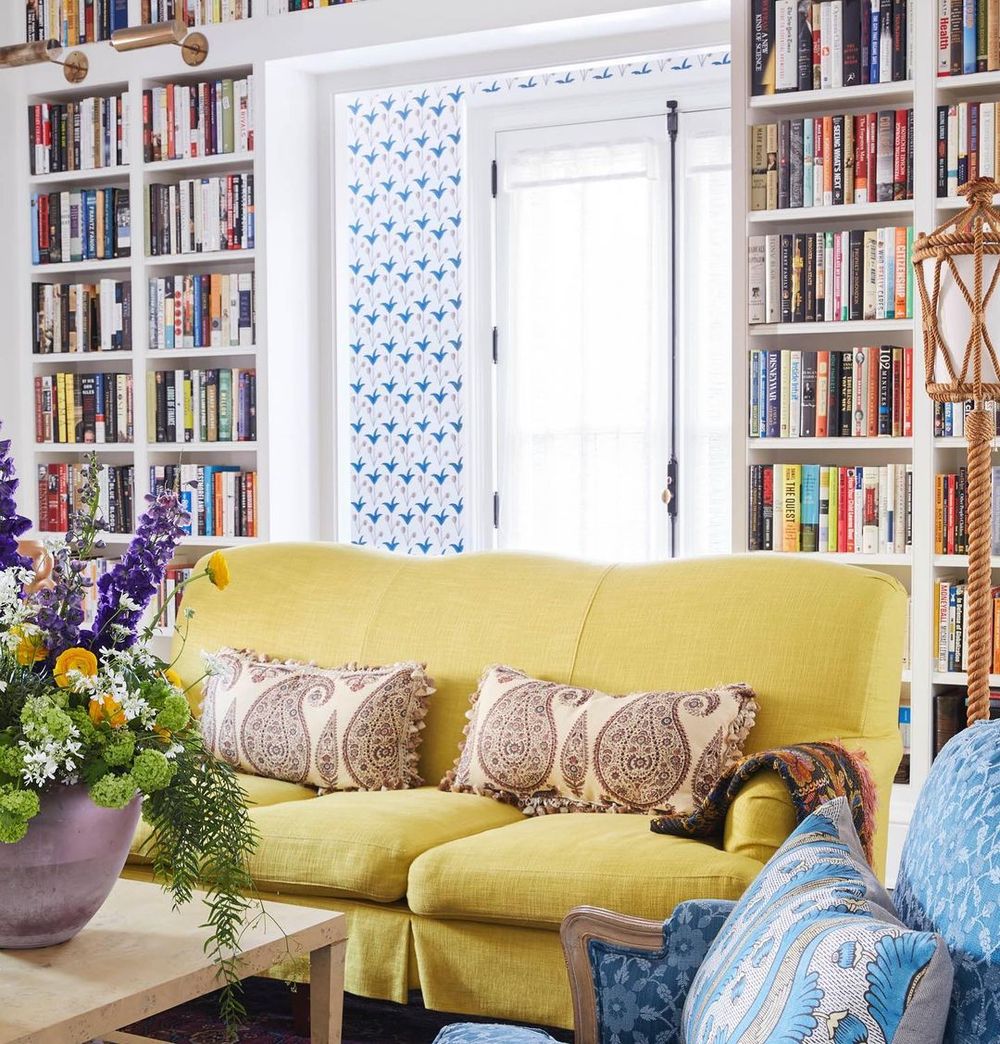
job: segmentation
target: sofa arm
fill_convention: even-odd
[[[652,922],[587,907],[573,909],[563,922],[560,933],[568,967],[574,1010],[575,1044],[600,1044],[640,1030],[643,1039],[679,1041],[680,1016],[691,982],[706,953],[735,904],[724,900],[691,900],[678,905],[666,923]]]
[[[795,812],[786,786],[774,771],[765,769],[754,775],[740,791],[728,811],[724,828],[723,843],[724,851],[754,859],[762,864],[767,862],[795,829],[797,824]]]

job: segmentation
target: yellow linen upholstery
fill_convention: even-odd
[[[738,898],[759,873],[759,861],[726,852],[700,841],[668,837],[651,833],[647,816],[632,814],[555,814],[523,820],[512,826],[452,842],[429,850],[415,861],[410,874],[408,898],[411,909],[421,916],[519,924],[557,930],[567,913],[578,905],[599,905],[636,916],[657,919],[683,901],[699,897]]]
[[[906,612],[906,591],[885,575],[804,557],[755,555],[610,568],[522,554],[486,554],[423,560],[330,545],[259,545],[228,552],[232,581],[224,592],[204,583],[187,589],[184,605],[196,610],[184,648],[175,640],[179,675],[192,683],[204,673],[200,653],[226,646],[329,666],[424,661],[438,691],[430,699],[419,765],[426,783],[434,786],[457,759],[471,694],[486,666],[503,662],[541,679],[613,693],[693,689],[745,681],[756,693],[760,708],[747,751],[805,741],[838,740],[866,752],[880,796],[875,870],[884,872],[889,794],[902,749],[896,720]],[[737,896],[793,828],[792,806],[775,776],[760,775],[736,798],[722,838],[710,843],[653,836],[639,817],[564,815],[525,821],[515,809],[476,796],[423,791],[315,796],[306,788],[292,788],[252,809],[263,836],[253,869],[264,893],[355,911],[349,955],[349,989],[402,1000],[403,984],[421,989],[430,1007],[568,1026],[569,1000],[555,926],[568,907],[580,901],[663,919],[682,898]]]
[[[427,787],[408,791],[353,792],[331,793],[306,803],[272,805],[251,812],[262,841],[250,864],[254,879],[263,889],[308,894],[343,896],[392,903],[405,897],[411,862],[427,850],[465,836],[519,821],[522,817],[518,809],[481,797],[454,794]]]

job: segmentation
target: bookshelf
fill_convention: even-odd
[[[734,472],[734,551],[746,550],[748,535],[748,474],[750,465],[789,461],[822,464],[913,464],[912,547],[902,559],[879,555],[827,555],[832,559],[886,571],[905,584],[911,599],[910,660],[901,677],[901,704],[909,706],[911,715],[910,783],[894,787],[890,815],[890,875],[892,879],[915,799],[932,763],[934,696],[943,689],[966,684],[965,673],[937,670],[935,581],[964,578],[965,556],[934,554],[935,475],[957,471],[965,462],[965,438],[935,437],[932,404],[924,397],[920,312],[915,319],[754,326],[748,325],[748,239],[752,235],[796,229],[817,230],[833,227],[862,227],[913,222],[916,232],[932,230],[964,202],[936,196],[937,106],[1000,100],[1000,72],[941,77],[937,75],[937,4],[912,3],[914,29],[909,80],[898,82],[755,97],[751,96],[750,39],[751,0],[734,0],[732,7],[733,186]],[[862,344],[912,345],[914,350],[913,432],[911,438],[751,439],[742,419],[749,416],[748,352],[756,348],[834,349]],[[913,107],[913,199],[778,211],[750,211],[750,126],[789,118],[872,111],[882,108]],[[1000,558],[994,558],[994,568],[1000,578]]]

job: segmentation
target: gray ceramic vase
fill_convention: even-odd
[[[124,809],[112,810],[95,805],[84,785],[57,787],[41,795],[40,813],[30,821],[26,836],[16,844],[0,844],[0,948],[36,948],[59,944],[76,935],[95,915],[109,895],[125,863],[140,814],[141,800],[139,795]]]

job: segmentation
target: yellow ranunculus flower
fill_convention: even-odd
[[[183,690],[184,686],[180,676],[171,668],[167,668],[164,672],[164,678],[170,685],[178,689]]]
[[[216,551],[209,558],[206,569],[211,583],[220,591],[225,589],[230,584],[230,573],[227,559],[222,551]]]
[[[57,658],[53,673],[56,684],[60,687],[68,687],[73,683],[69,676],[69,672],[74,670],[87,677],[94,677],[98,672],[98,661],[94,653],[89,650],[78,647],[73,647],[63,651]]]
[[[127,720],[120,704],[108,693],[101,697],[93,698],[89,704],[88,712],[92,722],[96,726],[106,722],[113,728],[118,728],[126,724]]]
[[[23,666],[31,666],[35,663],[45,659],[48,655],[48,651],[38,634],[27,634],[19,627],[12,628],[12,633],[19,637],[19,642],[15,650],[17,661]]]

